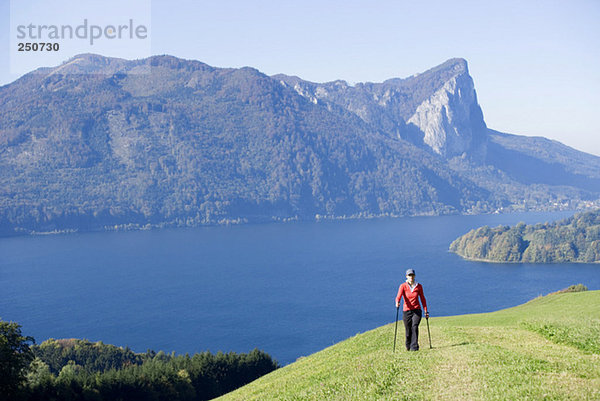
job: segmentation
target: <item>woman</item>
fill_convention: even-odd
[[[401,298],[404,297],[403,316],[403,321],[405,326],[406,348],[409,351],[415,351],[419,350],[418,337],[418,328],[422,315],[421,307],[419,297],[424,308],[426,318],[428,318],[427,306],[423,291],[423,287],[415,281],[415,271],[409,268],[406,272],[406,281],[400,285],[396,299],[396,308],[399,309]]]

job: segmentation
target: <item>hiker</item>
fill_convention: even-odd
[[[422,313],[421,306],[419,302],[419,297],[425,312],[425,317],[428,318],[427,306],[423,291],[423,287],[415,281],[415,272],[413,268],[406,271],[406,281],[400,285],[396,298],[396,308],[399,309],[401,298],[404,297],[403,314],[403,321],[405,326],[406,348],[409,351],[415,351],[419,350],[418,337],[418,327],[422,317]]]

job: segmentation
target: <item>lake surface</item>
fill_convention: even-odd
[[[48,338],[83,338],[132,348],[139,353],[149,349],[192,353],[206,350],[247,352],[256,347],[269,353],[281,363],[286,364],[354,335],[393,321],[395,317],[394,297],[408,267],[414,268],[424,289],[432,316],[485,312],[517,305],[538,296],[581,282],[591,289],[600,289],[600,265],[586,264],[541,265],[468,262],[447,251],[452,240],[476,226],[544,222],[570,216],[573,212],[554,212],[472,216],[452,216],[272,224],[124,232],[104,232],[0,239],[0,318],[20,322],[24,334],[33,336],[38,343]]]

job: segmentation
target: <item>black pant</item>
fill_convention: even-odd
[[[403,320],[405,327],[406,345],[406,349],[409,350],[415,351],[419,350],[418,337],[418,327],[420,323],[422,315],[421,309],[414,309],[416,310],[403,311]]]

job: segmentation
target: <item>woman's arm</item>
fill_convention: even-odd
[[[396,298],[396,308],[399,308],[400,302],[404,292],[404,288],[403,284],[401,284],[398,290],[398,292]]]

